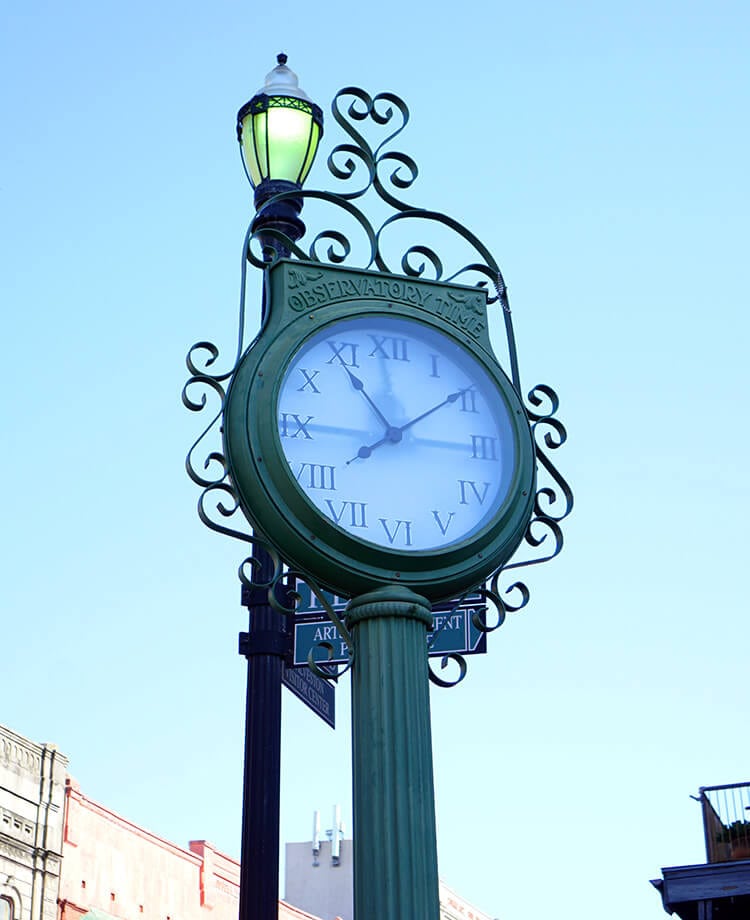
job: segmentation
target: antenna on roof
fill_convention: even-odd
[[[341,841],[344,835],[344,831],[341,816],[341,810],[340,805],[335,805],[333,811],[333,826],[331,838],[331,857],[332,865],[337,866],[340,864],[341,849]]]
[[[315,867],[319,866],[320,842],[320,814],[318,810],[314,811],[312,841],[313,866]]]

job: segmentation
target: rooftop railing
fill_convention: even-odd
[[[699,800],[702,808],[707,857],[708,863],[713,863],[741,859],[750,859],[750,783],[743,783],[700,788]]]

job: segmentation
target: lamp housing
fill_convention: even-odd
[[[301,188],[311,168],[323,130],[323,112],[299,86],[297,75],[286,66],[287,56],[279,53],[276,66],[267,76],[264,86],[239,111],[237,117],[237,135],[247,176],[256,193],[256,206],[263,203],[258,201],[258,192],[269,183],[283,183],[287,190]],[[277,185],[275,193],[284,189]],[[263,200],[271,196],[261,194]]]

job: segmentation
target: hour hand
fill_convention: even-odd
[[[366,391],[362,380],[352,373],[346,365],[342,365],[348,375],[354,389],[360,392],[373,410],[378,418],[387,430],[391,429],[391,425]]]
[[[388,426],[384,436],[380,439],[372,444],[360,447],[355,457],[345,462],[347,466],[358,459],[365,459],[369,458],[375,449],[386,443],[398,443],[402,438],[402,428],[398,427]]]
[[[347,461],[347,466],[357,459],[366,459],[370,457],[374,450],[386,443],[397,443],[402,440],[403,432],[417,423],[446,405],[454,403],[466,392],[472,389],[471,385],[450,394],[442,401],[423,413],[400,426],[396,427],[386,424],[385,436],[372,444],[360,447],[356,456]]]

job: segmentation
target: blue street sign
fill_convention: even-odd
[[[432,657],[441,657],[450,653],[469,654],[486,653],[486,634],[473,623],[473,615],[478,611],[482,616],[486,610],[485,605],[461,606],[454,610],[453,605],[447,604],[434,608],[433,613],[433,630],[427,634],[428,645],[436,637],[428,655]],[[329,643],[334,649],[331,659],[326,659],[326,648],[314,650],[314,659],[320,663],[343,664],[349,662],[346,644],[334,625],[328,619],[317,616],[313,619],[308,614],[307,618],[294,621],[293,667],[302,667],[307,664],[310,651],[321,642]]]
[[[319,677],[307,668],[293,668],[284,665],[282,675],[282,683],[306,705],[331,727],[335,729],[335,687],[330,682]]]
[[[433,609],[433,628],[427,637],[430,657],[442,656],[450,653],[469,654],[486,654],[487,633],[479,629],[474,622],[474,615],[478,612],[483,619],[486,612],[486,605],[479,604],[475,606],[461,606],[455,609],[451,607],[446,610]]]

